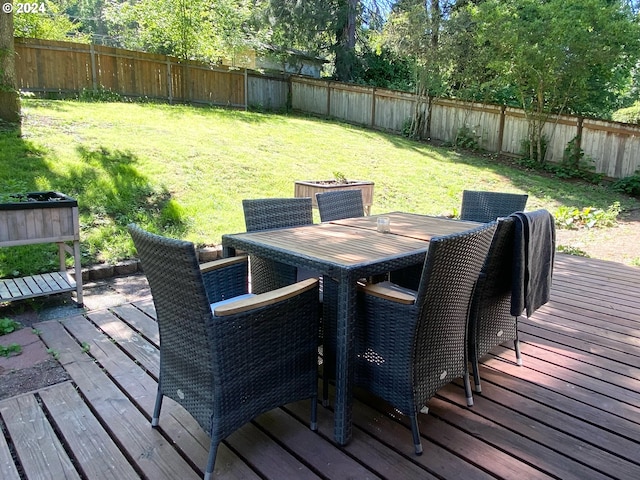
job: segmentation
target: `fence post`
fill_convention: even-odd
[[[171,60],[169,56],[166,56],[167,62],[167,92],[168,100],[169,104],[173,104],[173,94],[172,71]]]
[[[431,127],[432,117],[433,97],[432,95],[428,95],[427,100],[427,114],[426,119],[425,130],[426,138],[431,141]]]
[[[327,81],[327,111],[326,116],[329,117],[330,117],[331,107],[331,80]]]
[[[506,110],[506,105],[502,105],[501,107],[499,123],[498,141],[497,150],[497,154],[501,154],[503,150],[502,149],[504,133],[505,124]]]
[[[91,63],[92,81],[92,88],[94,92],[97,90],[97,71],[95,53],[95,48],[93,43],[91,43],[90,46],[90,59]]]
[[[248,73],[247,68],[244,68],[244,108],[246,112],[248,109]]]
[[[371,120],[371,124],[372,128],[376,128],[376,87],[374,86],[372,90],[372,105]]]

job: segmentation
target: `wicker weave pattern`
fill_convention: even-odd
[[[324,222],[348,218],[359,217],[364,216],[364,210],[361,190],[345,190],[341,191],[333,191],[322,193],[317,193],[316,198],[321,221]]]
[[[414,305],[404,305],[362,293],[359,294],[356,333],[356,383],[389,402],[403,413],[411,416],[414,427],[414,440],[418,438],[416,417],[419,410],[441,387],[456,378],[463,377],[468,380],[466,349],[468,309],[474,285],[487,254],[495,228],[494,222],[466,232],[431,239]],[[416,440],[416,451],[422,448]]]
[[[505,217],[515,212],[524,210],[528,199],[528,195],[497,192],[463,190],[463,195],[460,218],[463,220],[475,221],[484,223],[494,221],[499,217]]]
[[[242,263],[209,272],[208,285],[217,284],[208,298],[193,243],[156,236],[130,224],[129,229],[134,241],[152,292],[160,334],[160,378],[154,419],[159,418],[162,396],[168,396],[183,406],[211,437],[211,448],[207,473],[212,471],[219,442],[231,433],[257,415],[283,404],[308,398],[313,398],[312,418],[315,412],[315,400],[317,396],[317,340],[319,309],[317,287],[275,304],[226,317],[213,317],[210,303],[246,292],[246,264]],[[235,293],[223,285],[245,286]]]
[[[269,198],[265,199],[257,199],[243,200],[243,207],[247,231],[253,231],[309,225],[313,223],[312,204],[311,198]],[[297,279],[297,268],[283,264],[263,257],[251,256],[252,292],[258,294],[295,283]]]
[[[469,328],[469,356],[472,366],[476,391],[480,391],[480,379],[478,369],[478,362],[490,349],[507,341],[518,342],[517,319],[510,312],[512,289],[512,273],[515,223],[513,218],[504,218],[499,221],[486,261],[481,271],[474,294],[470,313]]]

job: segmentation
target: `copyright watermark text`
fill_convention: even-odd
[[[34,2],[30,3],[2,3],[2,12],[8,14],[12,13],[17,14],[42,14],[46,13],[47,9],[45,2]]]

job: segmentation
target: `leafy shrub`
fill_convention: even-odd
[[[626,123],[636,124],[640,124],[640,101],[636,101],[631,107],[620,109],[613,113],[612,118],[615,121]]]
[[[608,227],[615,226],[617,217],[620,212],[620,203],[616,202],[606,210],[599,209],[592,207],[586,207],[582,209],[564,206],[559,207],[554,214],[555,221],[558,228],[575,229],[581,228]]]
[[[456,137],[454,141],[454,146],[467,149],[474,150],[478,150],[480,147],[479,141],[481,137],[475,132],[477,131],[471,129],[467,126],[462,126],[458,131]]]
[[[571,255],[584,257],[589,258],[589,255],[584,251],[576,247],[571,246],[559,245],[557,247],[557,251],[563,253]]]
[[[0,336],[11,333],[21,328],[21,324],[11,319],[4,317],[6,318],[0,318]],[[14,343],[8,346],[0,345],[0,356],[7,357],[21,352],[21,347],[18,343]]]
[[[544,159],[546,155],[548,139],[544,134],[541,139],[541,143],[542,153],[541,157],[543,162],[538,162],[537,157],[537,145],[534,145],[532,155],[530,155],[530,147],[531,143],[529,137],[521,141],[520,152],[521,158],[516,162],[523,166],[535,170],[547,170],[546,163]]]
[[[563,179],[580,179],[593,184],[598,184],[602,181],[603,175],[595,172],[595,161],[590,157],[585,155],[584,151],[580,148],[578,148],[576,138],[567,143],[561,163],[539,163],[535,158],[535,147],[534,150],[534,159],[529,159],[529,140],[522,141],[521,151],[523,158],[518,162],[525,167],[548,172],[553,174],[557,177]],[[542,138],[542,148],[546,154],[547,142],[546,137]]]
[[[611,187],[615,191],[638,197],[640,197],[640,169],[635,174],[618,180],[613,183]]]
[[[105,88],[101,86],[96,89],[90,89],[84,88],[79,95],[79,100],[86,102],[117,102],[122,101],[122,96],[118,93]]]
[[[0,335],[3,335],[11,333],[21,328],[21,324],[9,318],[0,318]]]

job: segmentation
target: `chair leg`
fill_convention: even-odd
[[[473,396],[471,388],[470,380],[470,376],[468,371],[466,371],[464,375],[464,384],[466,396],[467,403],[468,407],[472,407],[474,403],[473,402]]]
[[[317,415],[317,406],[318,400],[317,395],[314,395],[311,399],[311,414],[310,429],[315,432],[318,430]]]
[[[514,341],[514,345],[516,356],[516,362],[518,366],[522,366],[522,362],[520,348],[519,339],[516,338]]]
[[[217,452],[219,442],[212,440],[211,443],[206,470],[205,471],[204,480],[211,480],[212,478]]]
[[[481,393],[482,389],[481,385],[481,381],[479,373],[479,367],[478,360],[479,359],[475,358],[471,361],[472,366],[472,370],[474,379],[474,388],[476,393]]]
[[[422,455],[423,449],[421,443],[418,422],[418,418],[417,413],[410,416],[412,434],[415,452],[416,455]]]
[[[522,362],[520,348],[518,333],[518,317],[516,317],[516,332],[514,341],[514,345],[516,356],[516,362],[518,366],[522,366]]]
[[[151,422],[151,426],[155,428],[159,425],[159,418],[163,399],[163,395],[160,386],[158,386],[158,389],[155,403],[154,410]]]

